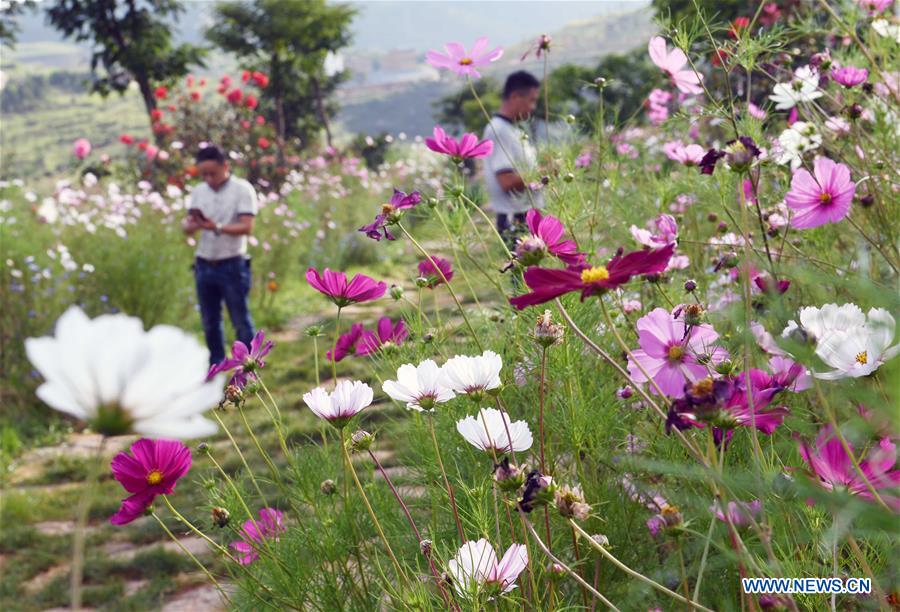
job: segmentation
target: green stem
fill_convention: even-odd
[[[434,447],[439,468],[441,472],[444,483],[449,496],[451,507],[459,534],[461,544],[465,543],[465,536],[459,516],[454,493],[447,476],[442,459],[436,435],[432,416],[428,416],[431,437]]]
[[[97,482],[101,475],[103,462],[103,451],[106,439],[103,435],[91,461],[91,470],[88,476],[86,490],[79,504],[75,529],[73,535],[73,541],[70,585],[72,610],[80,610],[82,602],[82,586],[86,539],[86,531],[90,507]]]
[[[212,413],[214,417],[225,432],[231,442],[239,457],[256,490],[264,504],[267,506],[269,505],[262,491],[239,446],[229,430],[225,425],[223,421],[218,415],[217,411],[213,409]]]
[[[335,389],[337,385],[336,362],[336,350],[339,337],[339,331],[342,307],[338,306],[335,326],[334,337],[332,348],[331,362],[333,378]]]
[[[219,592],[227,606],[231,603],[230,599],[220,584],[208,569],[169,529],[164,522],[154,511],[150,513],[166,533],[178,546],[201,570],[213,584]]]

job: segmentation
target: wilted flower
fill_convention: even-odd
[[[498,564],[496,553],[488,541],[482,538],[476,542],[465,542],[459,550],[455,557],[448,562],[448,570],[454,588],[461,597],[488,590],[494,594],[507,593],[516,588],[515,581],[528,564],[527,546],[520,544],[511,544]]]
[[[563,325],[552,322],[552,315],[549,310],[545,310],[543,314],[539,316],[533,331],[533,336],[538,344],[546,348],[559,343],[562,339],[565,329]]]
[[[219,507],[217,506],[212,509],[211,513],[213,524],[220,528],[226,527],[230,521],[230,512],[225,508]]]
[[[376,216],[373,223],[359,228],[359,232],[365,232],[367,236],[379,242],[382,236],[388,240],[396,239],[387,228],[397,223],[402,217],[404,211],[414,208],[421,202],[421,195],[417,190],[407,194],[395,188],[389,203],[383,205],[381,213]]]
[[[404,364],[397,369],[397,381],[389,380],[384,382],[382,388],[385,393],[394,400],[406,403],[407,408],[419,411],[432,410],[435,404],[447,402],[455,397],[454,391],[443,384],[441,370],[434,361],[429,359],[423,361],[416,366],[409,364]]]
[[[459,75],[477,78],[481,76],[475,68],[486,65],[499,59],[503,55],[503,50],[500,46],[488,51],[488,37],[479,37],[475,42],[470,52],[466,52],[466,50],[460,42],[449,42],[444,45],[445,54],[432,50],[426,54],[426,61],[435,68],[446,68]]]
[[[456,426],[457,430],[470,444],[482,450],[494,450],[501,453],[512,451],[521,452],[527,450],[532,446],[533,438],[527,422],[523,421],[512,422],[505,412],[492,408],[484,408],[475,416],[470,416],[458,421]]]
[[[140,439],[130,447],[131,453],[121,452],[112,459],[111,468],[114,477],[131,495],[123,501],[120,508],[109,520],[112,525],[128,524],[143,515],[157,495],[168,495],[174,491],[177,481],[189,471],[191,466],[191,453],[189,448],[180,441]]]
[[[557,509],[564,518],[574,518],[578,520],[586,520],[590,514],[590,505],[585,502],[583,494],[580,488],[576,486],[571,488],[565,485],[561,485],[555,492],[555,501]]]
[[[320,387],[303,395],[303,400],[316,416],[326,420],[339,429],[344,427],[349,421],[354,416],[372,403],[373,397],[373,391],[368,385],[359,381],[345,381],[338,382],[334,391],[330,394]]]
[[[216,425],[200,415],[218,404],[222,397],[222,381],[205,382],[208,365],[208,351],[200,345],[194,336],[172,326],[160,325],[145,332],[141,320],[124,314],[104,315],[91,320],[77,306],[72,306],[57,320],[55,337],[29,338],[25,340],[26,356],[46,380],[36,391],[37,397],[54,409],[90,423],[95,430],[106,435],[119,435],[131,432],[147,436],[192,438],[210,435],[217,430]]]

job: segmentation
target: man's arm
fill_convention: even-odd
[[[498,171],[495,175],[500,186],[504,192],[521,192],[526,190],[527,186],[521,176],[516,171],[509,169]]]
[[[182,222],[182,228],[184,233],[189,236],[193,236],[198,230],[202,229],[201,225],[197,221],[196,217],[192,215],[188,215]]]
[[[248,235],[252,234],[255,216],[251,214],[239,214],[237,223],[221,225],[220,234],[226,235]],[[208,219],[200,222],[200,228],[213,231],[216,230],[216,223]]]

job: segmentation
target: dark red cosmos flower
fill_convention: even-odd
[[[581,291],[581,300],[608,289],[613,289],[625,283],[633,277],[638,275],[662,273],[666,268],[675,248],[674,242],[661,249],[636,251],[623,255],[619,252],[604,266],[594,266],[584,263],[564,269],[550,269],[531,267],[525,271],[524,280],[532,292],[509,299],[510,303],[520,310],[530,306],[545,303],[566,293],[574,291]]]

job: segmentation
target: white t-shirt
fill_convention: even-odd
[[[200,184],[191,192],[189,208],[196,208],[215,223],[226,225],[237,222],[240,214],[257,215],[257,195],[254,188],[248,181],[232,175],[216,192],[204,182]],[[229,235],[223,234],[216,236],[214,230],[201,230],[195,256],[210,260],[219,260],[247,254],[247,235]]]
[[[484,159],[484,172],[490,206],[495,213],[502,214],[522,213],[533,207],[543,208],[543,201],[540,193],[535,191],[515,192],[504,192],[496,176],[498,172],[511,170],[523,177],[537,166],[537,157],[535,149],[526,133],[509,119],[495,114],[484,130],[483,138],[491,140],[494,144],[492,153]]]

